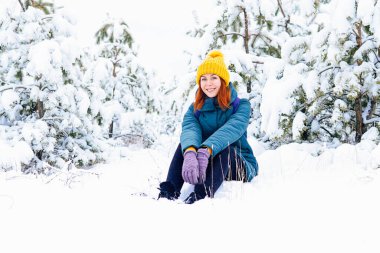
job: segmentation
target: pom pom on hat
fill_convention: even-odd
[[[208,57],[213,57],[211,58],[220,57],[224,57],[224,56],[221,52],[217,50],[212,50],[214,51],[209,52]]]
[[[218,50],[214,50],[210,52],[209,52],[206,58],[199,66],[197,70],[197,72],[196,81],[199,86],[201,76],[205,74],[216,74],[226,82],[226,86],[230,85],[229,84],[230,79],[230,75],[224,61],[224,56],[222,52]]]

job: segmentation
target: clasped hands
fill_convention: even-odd
[[[206,172],[210,155],[208,148],[200,148],[197,152],[194,150],[189,150],[185,151],[184,156],[184,160],[182,168],[182,176],[185,182],[186,182],[193,185],[201,183],[204,183],[206,179]]]

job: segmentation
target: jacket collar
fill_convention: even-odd
[[[214,98],[209,98],[207,97],[203,106],[200,110],[201,111],[210,111],[214,110],[218,107],[218,103],[216,97]],[[229,88],[231,91],[231,99],[230,103],[231,105],[236,98],[237,98],[237,92],[231,82],[229,84]]]

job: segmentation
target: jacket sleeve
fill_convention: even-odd
[[[182,130],[180,138],[181,145],[182,151],[183,152],[188,148],[192,146],[196,148],[196,149],[199,148],[202,140],[202,132],[201,127],[198,120],[194,115],[194,108],[193,103],[189,108],[187,112],[185,113],[184,118],[182,124]]]
[[[227,122],[216,131],[207,139],[200,146],[206,146],[212,149],[212,153],[214,156],[220,152],[224,149],[229,145],[235,142],[241,138],[246,131],[249,124],[249,121],[251,109],[250,102],[246,99],[241,99],[238,109],[235,113],[231,115]]]

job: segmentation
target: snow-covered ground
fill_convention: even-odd
[[[380,172],[378,168],[379,146],[367,139],[356,146],[345,144],[333,149],[321,144],[292,144],[283,146],[276,150],[265,150],[261,144],[251,140],[260,165],[260,174],[252,183],[226,182],[213,198],[202,200],[192,205],[182,204],[181,200],[174,202],[163,199],[156,200],[158,183],[165,178],[167,169],[176,146],[176,136],[161,141],[167,144],[148,149],[133,147],[116,150],[115,155],[120,151],[124,158],[100,165],[89,171],[78,170],[59,173],[50,177],[23,175],[15,170],[0,173],[0,252],[182,252],[345,252],[379,252],[380,210],[378,203],[380,188]],[[185,185],[181,199],[191,190],[191,186]]]

